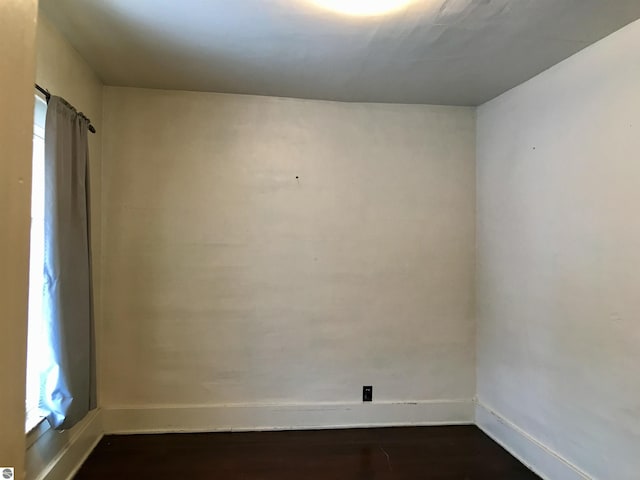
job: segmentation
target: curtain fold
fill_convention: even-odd
[[[45,214],[44,305],[43,312],[49,349],[49,366],[43,374],[43,408],[49,413],[47,417],[53,428],[60,430],[71,428],[96,406],[95,379],[95,360],[89,219],[88,120],[60,97],[52,96],[48,104],[45,128]]]

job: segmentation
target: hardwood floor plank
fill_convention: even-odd
[[[77,474],[76,480],[150,479],[221,480],[426,480],[538,480],[540,479],[477,428],[473,426],[453,426],[449,427],[425,427],[238,433],[182,434],[105,436]]]

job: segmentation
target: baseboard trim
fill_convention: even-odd
[[[27,450],[27,479],[42,480],[71,480],[103,436],[102,415],[101,410],[94,410],[74,428],[68,431],[60,432],[50,429],[43,433]]]
[[[242,431],[288,430],[317,429],[383,427],[390,426],[411,426],[474,424],[474,405],[472,399],[415,402],[351,403],[277,405],[245,404],[198,406],[128,407],[109,407],[103,409],[103,425],[106,434]]]
[[[197,406],[111,407],[92,412],[75,429],[61,434],[52,430],[45,432],[27,451],[28,480],[71,480],[104,434],[125,434],[203,432],[255,431],[355,428],[407,426],[462,425],[476,425],[495,441],[544,480],[597,480],[592,477],[485,404],[471,399],[414,402],[342,403],[280,405],[245,404]],[[46,457],[53,457],[47,464],[41,465]]]
[[[512,455],[544,480],[596,480],[544,444],[533,437],[490,407],[477,400],[475,408],[475,422],[477,426]]]

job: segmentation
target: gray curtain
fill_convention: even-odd
[[[47,418],[55,429],[61,430],[71,428],[96,406],[93,309],[92,302],[89,201],[88,119],[61,98],[52,96],[48,104],[45,129],[45,244],[44,267],[44,316],[50,356],[48,369],[43,373],[43,407],[49,414]]]

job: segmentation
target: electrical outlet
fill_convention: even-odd
[[[373,388],[372,386],[363,386],[363,402],[372,402]]]

